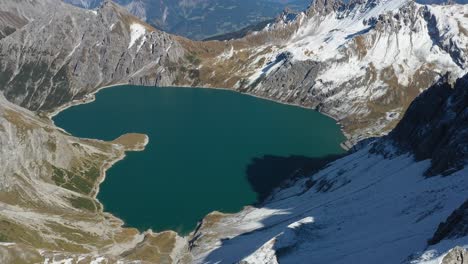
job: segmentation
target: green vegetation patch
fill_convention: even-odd
[[[194,54],[192,52],[190,55],[189,53],[186,57],[189,62],[194,65],[197,65],[201,64],[201,59]]]
[[[89,167],[86,171],[81,171],[75,170],[71,171],[56,167],[51,164],[53,171],[52,180],[59,186],[79,193],[87,195],[91,194],[96,182],[96,180],[99,176],[99,169],[94,166]]]
[[[36,247],[40,247],[45,248],[45,241],[41,237],[35,230],[27,229],[26,227],[5,219],[0,219],[0,242],[15,242],[24,243]]]
[[[82,209],[87,210],[95,213],[97,208],[95,203],[91,198],[81,197],[72,197],[74,198],[69,198],[69,200],[73,207],[77,208],[78,209]]]
[[[54,241],[59,244],[60,248],[63,248],[71,251],[78,252],[84,252],[82,245],[74,245],[77,244],[95,244],[100,240],[98,236],[88,232],[83,231],[73,227],[60,224],[53,222],[47,222],[46,225],[48,227],[55,233],[59,234],[65,239],[69,241],[68,242],[61,240]]]

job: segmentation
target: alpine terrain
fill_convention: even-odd
[[[284,9],[289,8],[296,10],[301,10],[306,8],[310,1],[306,0],[280,1],[282,0],[258,0],[254,1],[248,0],[159,0],[117,0],[116,2],[121,5],[134,15],[154,26],[165,31],[195,39],[202,39],[238,30],[245,27],[261,22],[268,21],[275,17]],[[101,0],[63,0],[76,6],[91,9],[99,7],[103,1]]]
[[[106,0],[93,10],[79,8],[57,0],[0,0],[0,263],[444,263],[466,263],[468,243],[468,70],[468,4],[424,5],[408,0],[352,0],[346,3],[333,0],[316,0],[303,12],[284,12],[272,21],[226,40],[195,41],[156,29],[152,20],[145,22],[114,2]],[[172,231],[156,233],[150,230],[141,233],[105,211],[96,196],[107,169],[125,156],[125,152],[143,150],[150,139],[144,134],[127,134],[109,142],[75,137],[55,126],[50,117],[67,107],[91,101],[100,88],[118,84],[130,84],[150,86],[186,86],[228,89],[284,103],[315,109],[338,120],[347,137],[348,154],[314,173],[299,173],[281,185],[261,204],[245,207],[241,212],[231,215],[214,212],[205,217],[190,235],[183,237]],[[93,7],[92,2],[80,1],[84,7]]]

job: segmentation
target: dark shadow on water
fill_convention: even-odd
[[[207,263],[237,263],[253,253],[270,240],[272,239],[272,232],[279,232],[295,221],[302,219],[304,215],[300,214],[295,208],[288,204],[261,205],[261,201],[268,197],[275,188],[287,186],[289,179],[299,179],[305,177],[310,177],[320,170],[325,168],[330,163],[346,155],[346,153],[341,155],[330,155],[317,158],[313,158],[302,156],[292,156],[286,157],[267,155],[253,159],[246,169],[248,180],[252,187],[257,193],[259,200],[257,206],[270,209],[288,212],[289,218],[281,214],[273,214],[260,221],[264,226],[237,235],[233,237],[221,238],[220,242],[221,246],[208,254],[205,259]],[[313,229],[318,228],[314,223],[301,225],[301,232],[311,232],[311,236],[314,235]],[[191,246],[196,246],[196,240],[205,234],[197,232]],[[278,251],[278,256],[289,253],[289,247]],[[271,232],[263,232],[263,230],[271,230]],[[231,248],[227,251],[223,249],[227,247]],[[229,251],[230,255],[226,255]]]
[[[287,180],[310,175],[323,168],[329,163],[343,156],[344,155],[331,155],[318,158],[311,158],[303,156],[293,156],[285,157],[269,155],[265,155],[265,156],[253,159],[247,167],[246,172],[247,178],[252,188],[257,194],[257,199],[258,203],[263,202],[271,193],[275,188],[279,187]]]

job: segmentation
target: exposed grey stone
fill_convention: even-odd
[[[443,259],[441,263],[442,264],[464,264],[468,263],[468,251],[465,249],[460,247],[456,247],[450,251]]]
[[[468,75],[466,75],[456,82],[453,88],[443,79],[418,97],[411,105],[402,120],[392,132],[386,138],[398,147],[398,151],[408,151],[412,152],[417,160],[431,159],[431,167],[426,171],[426,175],[431,176],[442,174],[448,175],[463,168],[468,160]],[[378,144],[374,147],[374,151],[379,152],[386,155],[385,144]]]
[[[168,85],[174,83],[180,67],[173,67],[181,62],[185,52],[173,37],[163,32],[155,30],[141,22],[127,12],[111,2],[105,2],[97,12],[84,10],[67,5],[67,12],[50,11],[50,16],[39,18],[0,42],[0,87],[7,99],[31,110],[49,110],[75,99],[79,99],[103,86],[118,83],[129,83],[147,85]],[[147,33],[130,48],[131,31],[130,27],[132,23],[138,23],[148,27]],[[142,70],[148,72],[143,79],[141,75]]]

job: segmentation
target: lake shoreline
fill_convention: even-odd
[[[93,193],[93,198],[102,205],[100,209],[104,212],[106,208],[109,213],[109,209],[100,201],[97,198],[101,191],[101,186],[105,181],[107,177],[107,171],[117,163],[125,159],[127,155],[126,151],[139,151],[144,150],[144,147],[136,149],[125,149],[121,154],[117,153],[103,164],[101,168],[100,178]],[[53,122],[55,126],[71,135],[75,134],[70,133],[55,124],[54,117],[71,107],[94,102],[96,99],[96,94],[102,90],[109,88],[128,85],[133,86],[130,84],[123,84],[118,84],[103,86],[92,93],[79,100],[75,100],[56,109],[48,113],[47,117]],[[180,88],[192,89],[196,90],[201,88],[207,90],[211,89],[216,90],[223,90],[233,94],[248,95],[252,97],[272,102],[278,105],[288,105],[308,110],[313,110],[313,112],[322,114],[328,118],[335,121],[336,120],[325,114],[313,109],[299,105],[288,103],[279,102],[272,99],[246,93],[239,92],[231,89],[225,88],[195,87],[189,87],[185,86]],[[148,144],[149,140],[148,136],[146,136],[144,146]],[[142,87],[146,87],[150,89],[160,87],[150,86],[140,86]],[[178,88],[173,86],[167,86],[168,90]],[[123,224],[129,226],[135,226],[130,224],[125,224],[128,222],[123,220]],[[95,141],[91,135],[91,137],[85,136],[85,137]],[[97,140],[104,142],[114,142],[105,140]],[[342,132],[341,126],[337,127]],[[125,88],[127,92],[130,87]],[[251,204],[247,204],[244,206],[251,206]],[[223,108],[222,104],[220,108]],[[339,124],[337,121],[335,124]],[[344,133],[341,133],[344,137]],[[160,230],[166,230],[165,228]],[[144,230],[139,228],[137,229]]]
[[[209,87],[177,86],[165,86],[163,87],[175,88],[206,89],[219,90],[230,91],[236,93],[274,102],[279,104],[292,106],[315,111],[324,115],[334,120],[339,127],[341,132],[344,136],[346,140],[340,143],[340,146],[343,150],[348,151],[352,148],[354,144],[350,140],[351,136],[344,130],[344,126],[340,123],[338,119],[327,113],[308,107],[298,104],[279,101],[271,98],[254,94],[241,92],[231,88]],[[134,85],[136,84],[124,83],[117,83],[103,86],[99,88],[91,93],[86,95],[84,99],[76,99],[45,114],[48,119],[57,127],[54,122],[53,118],[63,111],[74,106],[91,103],[96,100],[96,94],[105,89],[110,88],[127,85]],[[148,87],[159,88],[159,86],[146,86],[144,87]],[[59,127],[63,131],[69,134],[68,132]],[[138,86],[143,86],[145,85],[135,85]]]
[[[115,144],[121,146],[124,150],[114,159],[107,160],[103,165],[100,170],[100,175],[99,177],[97,186],[94,188],[92,197],[98,201],[102,206],[101,207],[102,212],[104,212],[104,207],[103,203],[98,200],[97,196],[98,196],[101,184],[105,181],[107,175],[107,171],[114,165],[119,162],[125,159],[127,151],[128,152],[135,152],[144,151],[149,142],[149,136],[144,134],[143,133],[144,138],[144,142],[142,144],[136,145],[133,147],[126,147],[122,144],[116,143],[111,142],[111,144]],[[131,134],[129,133],[128,133],[121,136],[121,137]],[[92,140],[96,140],[98,139],[94,139]],[[108,141],[104,141],[102,142],[106,142]]]

